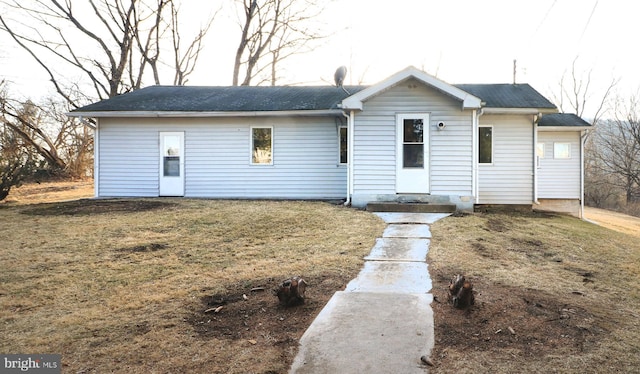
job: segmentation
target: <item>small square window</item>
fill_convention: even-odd
[[[569,143],[554,143],[554,159],[567,159],[571,158],[571,144]]]
[[[273,128],[269,127],[251,127],[251,164],[260,165],[272,165],[273,163],[272,151],[273,145],[273,138],[272,136]]]

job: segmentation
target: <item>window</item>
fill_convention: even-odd
[[[537,157],[540,158],[544,158],[545,156],[545,143],[537,143],[536,152]]]
[[[571,158],[571,144],[569,143],[554,143],[554,159],[567,159]]]
[[[272,165],[273,163],[272,151],[273,145],[273,139],[272,135],[273,129],[272,127],[252,127],[251,130],[252,137],[251,146],[251,164],[264,165]]]
[[[348,134],[347,127],[343,126],[342,125],[339,129],[339,163],[342,164],[347,164],[348,162]]]
[[[479,126],[479,164],[492,164],[492,160],[493,156],[492,154],[493,144],[493,135],[492,137],[493,127],[491,126]]]

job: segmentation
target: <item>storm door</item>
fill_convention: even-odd
[[[397,114],[396,119],[397,134],[396,139],[396,193],[429,193],[429,161],[428,157],[429,153],[429,113],[412,113],[410,114]]]
[[[160,196],[184,196],[184,132],[160,132],[160,167],[159,190]]]

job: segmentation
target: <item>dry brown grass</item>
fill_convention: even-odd
[[[90,182],[79,188],[72,183],[20,187],[0,209],[2,228],[0,244],[0,353],[62,353],[63,372],[80,373],[125,372],[130,373],[199,372],[218,373],[286,373],[302,333],[331,296],[355,276],[385,224],[369,213],[316,202],[228,201],[173,199],[79,200],[58,203],[41,203],[93,195]],[[433,225],[429,259],[435,294],[436,346],[433,353],[434,373],[474,373],[551,372],[574,373],[637,372],[640,365],[640,287],[640,246],[636,237],[561,215],[498,213],[446,218]],[[305,306],[283,310],[269,290],[285,277],[302,274],[311,284]],[[456,312],[443,300],[449,278],[457,273],[465,273],[476,284],[477,304],[468,312]],[[220,314],[204,313],[205,308],[224,305]],[[251,293],[255,286],[265,287],[267,292]],[[506,333],[513,326],[516,335]]]
[[[467,313],[458,313],[445,304],[436,304],[436,345],[433,358],[438,364],[435,373],[473,373],[484,372],[501,373],[524,372],[548,373],[552,372],[573,373],[636,372],[640,366],[640,289],[637,284],[640,274],[640,245],[636,237],[620,233],[567,216],[543,214],[504,214],[497,213],[448,218],[432,225],[433,239],[429,255],[430,267],[434,281],[434,291],[443,301],[448,280],[456,273],[466,274],[476,284],[477,304]],[[517,335],[504,334],[510,325]]]
[[[281,327],[290,313],[278,306],[276,297],[268,293],[277,283],[292,275],[302,275],[312,284],[308,291],[311,307],[296,310],[307,326],[323,304],[316,302],[320,279],[330,279],[323,288],[330,294],[356,275],[384,224],[374,216],[365,212],[319,202],[225,201],[174,199],[137,199],[133,200],[84,200],[59,203],[26,205],[0,204],[0,220],[3,224],[0,254],[0,353],[61,353],[64,372],[116,372],[139,373],[164,372],[285,372],[292,358],[291,349],[306,327],[301,325],[285,341],[272,338],[280,331],[265,331],[241,321],[237,327],[247,334],[255,334],[256,345],[246,340],[198,334],[193,315],[202,315],[204,298],[244,290],[254,284],[267,287],[262,300],[265,317],[272,319],[270,312],[281,314]]]
[[[640,237],[640,218],[613,211],[589,207],[585,207],[585,218],[609,229],[633,236]]]

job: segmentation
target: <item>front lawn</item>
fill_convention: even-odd
[[[0,353],[62,353],[63,373],[127,372],[132,373],[169,372],[249,373],[286,372],[295,354],[299,338],[334,292],[342,289],[360,270],[363,260],[384,228],[383,222],[369,213],[320,202],[228,201],[176,199],[135,199],[131,200],[79,200],[59,203],[0,206],[0,221],[3,227],[0,254]],[[280,307],[272,291],[283,279],[301,274],[310,285],[307,291],[308,300],[304,306],[288,309]]]

